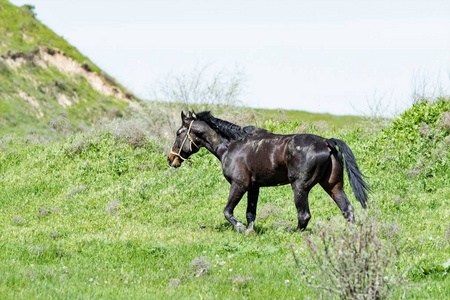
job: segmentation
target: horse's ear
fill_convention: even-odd
[[[181,111],[181,118],[183,122],[185,121],[186,117],[185,113],[183,112],[185,111]]]
[[[188,118],[192,119],[190,118],[194,117],[192,116],[192,112],[190,110],[188,113]]]
[[[194,110],[192,110],[192,116],[194,119],[198,119],[197,118],[196,114]]]

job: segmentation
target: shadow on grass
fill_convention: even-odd
[[[312,233],[312,230],[308,228],[305,230],[300,232],[296,232],[296,227],[288,226],[282,227],[284,228],[276,227],[272,226],[272,227],[263,226],[259,225],[255,225],[254,230],[257,235],[261,235],[275,233],[275,231],[280,230],[280,229],[285,232],[293,234],[299,234],[303,233],[310,234]],[[210,229],[217,232],[228,232],[232,231],[237,233],[236,229],[228,222],[225,221],[217,225],[210,225],[212,226],[204,225],[200,225],[199,227],[201,230]]]

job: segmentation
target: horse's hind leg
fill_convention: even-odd
[[[248,229],[244,232],[247,234],[253,233],[254,231],[254,225],[256,216],[256,212],[257,204],[259,193],[259,187],[251,187],[248,191],[247,195],[248,197],[247,209],[246,216],[248,224]]]
[[[322,186],[332,198],[338,206],[346,220],[352,223],[354,223],[354,218],[353,207],[349,201],[343,189],[342,184],[343,183],[340,183],[333,186],[321,184]]]
[[[332,155],[331,157],[331,166],[330,171],[320,183],[320,184],[324,189],[331,197],[335,202],[337,204],[346,220],[354,224],[354,218],[353,207],[349,201],[344,191],[343,186],[344,182],[343,181],[344,176],[342,167]]]
[[[309,190],[310,192],[310,187],[305,185],[302,180],[297,180],[291,184],[293,191],[294,195],[294,199],[295,205],[297,209],[298,221],[298,226],[296,231],[300,231],[306,229],[308,223],[311,217],[308,200]]]

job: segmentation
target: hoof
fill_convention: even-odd
[[[296,228],[294,231],[294,233],[298,232],[302,232],[306,231],[306,227],[302,227],[304,228]]]
[[[249,228],[245,230],[245,234],[249,236],[251,236],[256,235],[256,231],[252,228]]]
[[[246,227],[241,223],[239,223],[235,226],[235,230],[236,229],[238,233],[244,233],[246,231]]]

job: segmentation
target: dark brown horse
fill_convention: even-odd
[[[249,233],[253,231],[259,192],[260,187],[291,184],[294,195],[294,199],[298,214],[298,225],[297,230],[304,230],[311,218],[308,201],[308,195],[312,187],[319,183],[337,204],[346,219],[350,222],[354,222],[353,208],[343,190],[344,180],[343,168],[344,164],[344,157],[350,183],[356,197],[365,209],[366,205],[368,186],[364,181],[353,154],[345,142],[338,139],[326,139],[317,135],[307,134],[278,135],[263,129],[252,126],[242,127],[214,117],[209,112],[191,113],[187,116],[181,112],[182,125],[177,132],[177,136],[171,152],[168,156],[169,166],[177,168],[191,155],[199,151],[199,147],[204,147],[221,161],[224,176],[231,185],[228,201],[224,210],[225,218],[235,227],[237,231]],[[247,214],[248,229],[234,217],[233,212],[236,206],[246,192],[248,197]]]

